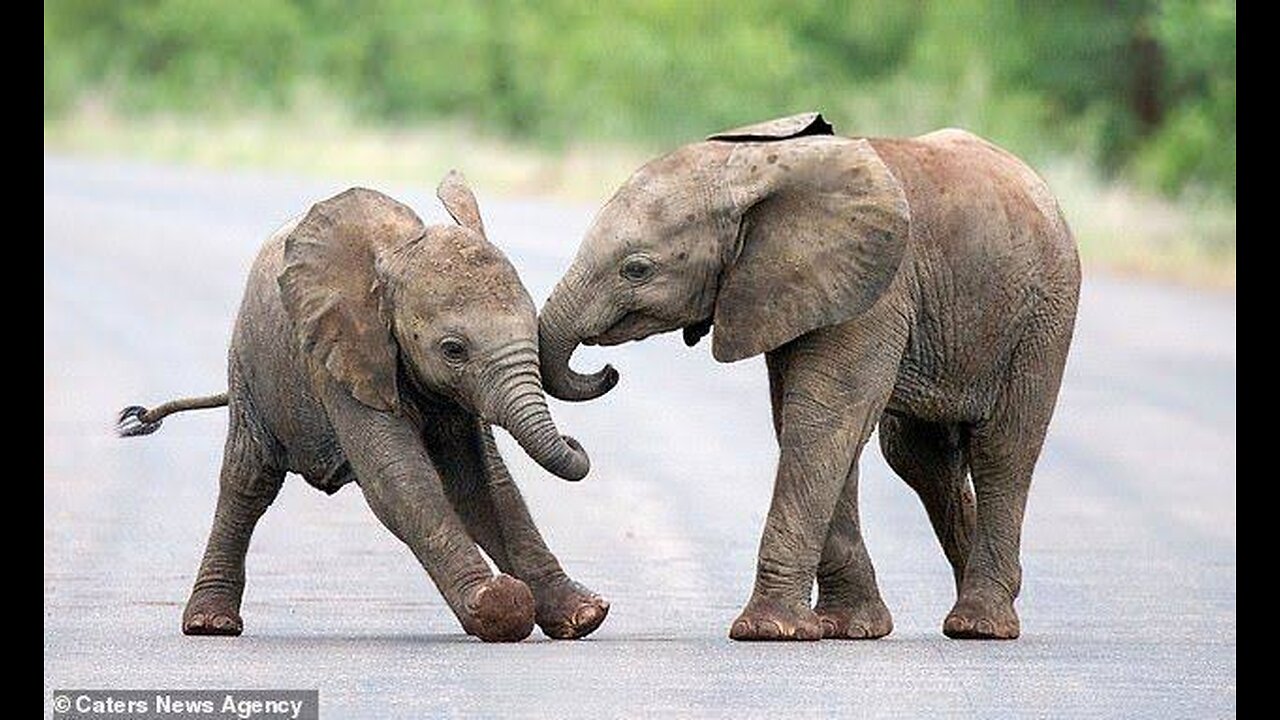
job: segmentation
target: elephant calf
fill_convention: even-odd
[[[245,556],[255,524],[276,496],[288,471],[329,494],[356,481],[376,516],[415,553],[466,631],[487,641],[517,641],[529,636],[535,621],[550,638],[580,638],[604,621],[609,603],[568,577],[543,541],[495,446],[490,422],[506,428],[530,456],[549,471],[570,481],[588,473],[588,456],[573,439],[558,434],[539,383],[536,308],[507,258],[487,241],[475,198],[458,173],[449,173],[437,193],[457,225],[427,227],[409,208],[378,192],[356,187],[314,205],[304,217],[287,223],[268,240],[254,263],[231,341],[226,394],[170,402],[150,410],[135,406],[121,412],[119,431],[124,436],[154,432],[165,415],[187,409],[228,405],[230,418],[214,520],[204,557],[183,617],[183,632],[190,635],[240,635]],[[494,576],[477,543],[504,573]]]
[[[690,346],[714,328],[711,353],[722,363],[765,354],[780,457],[751,598],[729,632],[735,640],[880,638],[893,627],[858,527],[858,457],[876,425],[887,462],[920,496],[955,575],[958,599],[943,623],[944,634],[958,638],[1014,638],[1021,630],[1013,604],[1021,585],[1019,542],[1030,480],[1054,406],[1074,326],[1080,278],[1076,245],[1052,195],[1041,179],[1015,156],[965,131],[945,130],[913,138],[841,137],[815,112],[724,132],[678,149],[639,168],[601,210],[568,270],[542,309],[540,335],[543,377],[548,393],[566,400],[588,400],[610,390],[619,376],[609,365],[592,375],[574,373],[568,362],[579,344],[613,345],[680,328]],[[810,605],[815,577],[819,598]]]

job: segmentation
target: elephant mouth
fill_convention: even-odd
[[[680,324],[641,312],[634,312],[626,315],[600,334],[582,341],[584,345],[612,346],[632,341],[639,341],[656,334],[670,331],[678,328]]]
[[[687,347],[694,347],[704,336],[710,332],[713,322],[711,317],[684,327],[683,330],[683,340]]]

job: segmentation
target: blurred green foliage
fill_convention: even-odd
[[[812,108],[821,109],[847,134],[913,134],[947,126],[964,126],[1034,159],[1051,153],[1084,152],[1105,172],[1128,174],[1171,195],[1192,187],[1235,198],[1235,4],[1233,0],[1106,0],[1036,3],[1009,0],[704,0],[623,0],[595,3],[578,0],[362,0],[256,0],[241,2],[218,0],[49,0],[44,4],[45,118],[56,118],[85,97],[103,98],[125,113],[172,112],[211,115],[291,108],[306,91],[329,95],[371,122],[397,125],[461,118],[491,132],[556,146],[575,141],[606,140],[664,146],[693,139],[720,128]]]

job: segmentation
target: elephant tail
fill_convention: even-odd
[[[171,414],[191,410],[221,407],[228,405],[228,396],[226,391],[218,394],[200,397],[182,398],[166,402],[150,409],[139,406],[129,406],[120,411],[117,418],[116,431],[120,437],[148,435],[159,429],[163,418]]]

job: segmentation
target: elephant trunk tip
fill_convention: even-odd
[[[579,302],[571,297],[563,285],[558,287],[546,304],[539,318],[539,350],[542,382],[546,391],[552,396],[564,401],[577,402],[592,400],[610,391],[618,382],[620,373],[611,365],[606,365],[597,372],[586,374],[576,372],[570,365],[572,357],[584,338],[590,336],[573,325],[573,319],[579,315]]]
[[[560,400],[571,402],[580,402],[593,400],[607,393],[616,386],[620,378],[619,372],[610,364],[606,364],[602,369],[594,373],[586,374],[575,373],[571,370],[563,377],[557,376],[555,381],[545,382],[547,393]]]
[[[610,391],[616,386],[620,379],[620,374],[611,364],[607,364],[599,371],[589,376],[589,381],[594,387],[591,388],[592,396],[584,399],[593,399],[602,395]]]
[[[589,457],[580,443],[574,438],[564,434],[561,439],[572,449],[573,460],[565,466],[562,473],[558,473],[558,476],[567,481],[574,482],[580,481],[589,473],[591,464]]]

